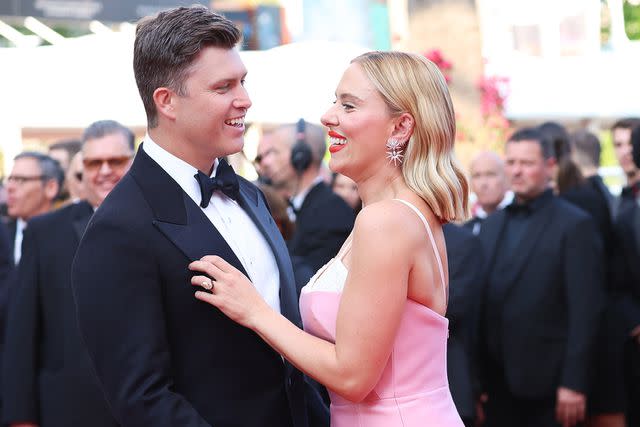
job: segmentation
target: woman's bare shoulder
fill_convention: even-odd
[[[354,237],[369,240],[383,239],[389,243],[398,239],[405,242],[415,236],[416,227],[421,225],[419,219],[415,213],[401,203],[395,200],[385,200],[365,206],[358,214],[354,228]]]

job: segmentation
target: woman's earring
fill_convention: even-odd
[[[404,144],[398,140],[393,138],[389,139],[386,145],[387,149],[387,157],[390,163],[393,162],[394,166],[401,165],[404,157],[402,153],[403,147]]]

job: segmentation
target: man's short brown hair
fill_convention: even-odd
[[[147,115],[148,126],[152,128],[157,126],[157,113],[153,97],[154,91],[160,87],[167,87],[182,95],[186,94],[184,83],[189,74],[190,67],[204,47],[215,47],[231,49],[239,42],[241,34],[237,27],[229,20],[203,6],[193,6],[191,7],[181,7],[161,12],[156,16],[143,18],[137,25],[134,47],[134,73],[139,92]]]

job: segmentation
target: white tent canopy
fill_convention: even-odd
[[[60,45],[21,49],[13,48],[0,49],[0,93],[4,94],[3,117],[10,117],[12,126],[36,128],[82,128],[93,121],[110,117],[129,126],[146,126],[146,120],[132,71],[133,35],[126,33],[113,33],[87,36],[68,40]],[[356,46],[325,42],[305,42],[281,46],[267,51],[242,51],[241,55],[249,71],[246,85],[253,103],[246,120],[254,122],[293,122],[302,117],[316,123],[334,98],[333,93],[341,75],[351,59],[367,49]]]
[[[93,121],[111,118],[131,127],[146,128],[146,118],[133,75],[132,63],[134,35],[132,31],[116,33],[104,33],[69,39],[58,45],[27,48],[0,48],[0,93],[4,96],[0,106],[0,143],[7,167],[21,148],[21,129],[83,128]],[[301,42],[282,46],[266,51],[240,51],[249,72],[246,85],[253,102],[246,121],[277,123],[294,122],[301,118],[317,123],[334,98],[333,93],[341,75],[351,59],[367,50],[363,47],[331,42]]]

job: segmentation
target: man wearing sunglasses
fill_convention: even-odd
[[[127,171],[131,163],[134,150],[134,135],[130,130],[115,121],[106,120],[93,123],[85,131],[82,138],[83,187],[84,199],[53,212],[32,219],[24,233],[23,256],[18,269],[17,284],[10,303],[3,370],[3,421],[12,427],[45,426],[75,426],[114,427],[118,425],[113,418],[90,365],[90,360],[82,343],[76,321],[71,290],[71,267],[73,258],[84,230],[94,212]]]

